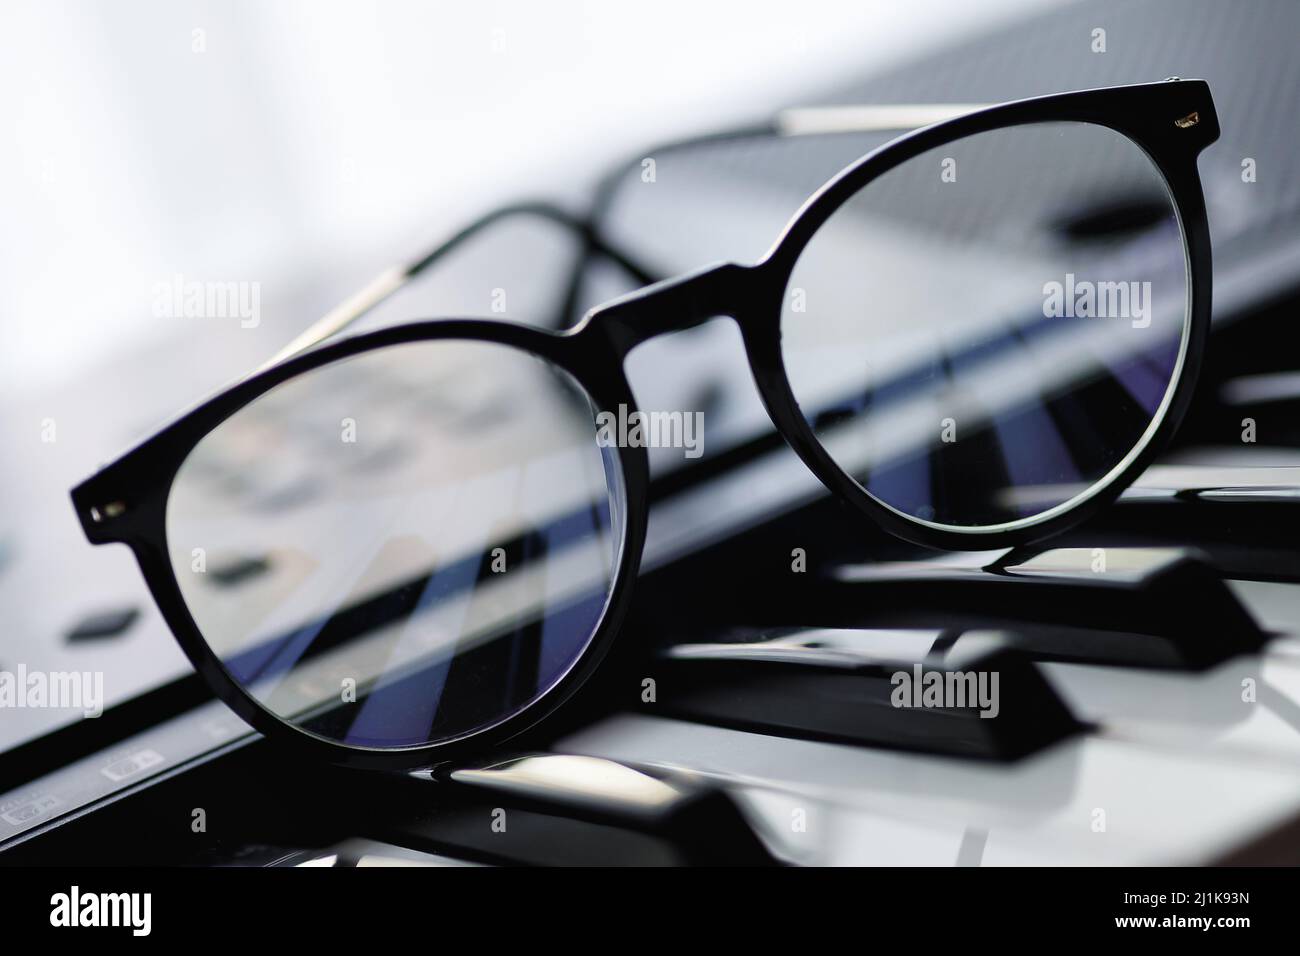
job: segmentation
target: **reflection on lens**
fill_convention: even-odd
[[[833,214],[802,252],[786,291],[781,323],[783,356],[794,396],[819,439],[839,465],[880,502],[919,521],[956,528],[984,528],[1028,522],[1087,493],[1146,443],[1173,390],[1189,322],[1185,242],[1164,180],[1150,159],[1132,141],[1106,128],[1080,123],[1056,123],[985,132],[924,153],[875,179]]]
[[[500,723],[543,695],[569,672],[590,643],[608,603],[623,534],[622,480],[615,451],[597,446],[592,400],[571,376],[529,353],[493,343],[443,340],[389,346],[323,366],[278,386],[232,416],[201,440],[178,471],[167,506],[167,545],[182,595],[201,634],[236,680],[275,715],[330,740],[366,747],[404,747],[448,740]]]

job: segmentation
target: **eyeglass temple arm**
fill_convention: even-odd
[[[556,223],[579,236],[583,243],[581,262],[595,254],[611,260],[640,285],[653,284],[658,278],[631,256],[599,235],[588,220],[574,215],[556,206],[542,202],[523,202],[501,207],[478,218],[410,264],[391,267],[380,274],[293,339],[265,364],[264,368],[277,364],[339,333],[421,273],[475,235],[503,219],[522,216],[539,217]],[[576,282],[571,282],[566,300],[572,300],[576,294]],[[566,301],[564,312],[572,311],[572,301]]]
[[[922,104],[839,105],[835,106],[791,108],[780,112],[774,117],[773,127],[777,135],[789,137],[793,136],[864,132],[904,132],[953,119],[988,108],[991,104],[957,103]]]
[[[637,263],[632,256],[603,239],[592,224],[607,204],[614,177],[608,177],[596,204],[596,214],[583,219],[542,201],[507,205],[479,218],[411,264],[387,269],[288,343],[262,367],[270,367],[341,332],[420,273],[480,231],[502,219],[527,214],[551,220],[580,235],[584,243],[584,258],[594,252],[611,260],[642,285],[649,285],[659,278]],[[961,116],[985,108],[986,104],[888,104],[792,108],[777,113],[769,123],[663,145],[660,150],[680,148],[695,142],[773,135],[784,137],[860,132],[906,131]],[[566,295],[564,315],[572,311],[578,288],[577,276],[572,276]]]

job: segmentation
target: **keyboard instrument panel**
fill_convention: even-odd
[[[50,448],[39,469],[7,479],[7,493],[39,503],[0,529],[0,604],[7,612],[0,670],[37,660],[45,669],[108,673],[103,716],[11,709],[0,729],[0,862],[81,862],[150,863],[271,866],[470,865],[1160,865],[1300,863],[1300,364],[1293,345],[1300,314],[1300,160],[1294,128],[1300,81],[1293,40],[1300,10],[1286,3],[1101,5],[1142,39],[1103,57],[1043,60],[1057,35],[1089,27],[1096,13],[1073,6],[827,93],[825,103],[982,101],[1188,74],[1212,82],[1225,133],[1202,161],[1215,251],[1215,324],[1195,403],[1173,446],[1113,505],[1069,533],[1037,545],[963,554],[931,553],[891,538],[829,495],[774,434],[756,398],[735,329],[717,322],[651,344],[631,360],[630,379],[644,407],[708,409],[707,452],[698,462],[653,458],[655,501],[635,606],[606,668],[564,710],[502,751],[412,774],[362,773],[301,761],[269,746],[205,690],[171,639],[124,550],[85,547],[62,489],[172,406],[192,355],[160,374],[175,379],[156,409],[94,404],[87,391],[48,396],[4,415],[0,436],[53,406],[103,429],[77,447]],[[773,236],[808,191],[883,138],[856,134],[703,146],[660,159],[657,194],[615,182],[601,227],[667,275],[719,259],[755,259],[750,237]],[[445,287],[481,281],[473,256],[377,308],[370,324],[434,314]],[[626,281],[590,268],[576,310],[622,291]],[[256,360],[235,347],[212,361],[234,371]],[[503,229],[490,255],[507,257],[520,236]],[[518,257],[521,283],[541,283],[531,257]],[[961,690],[960,704],[927,699],[930,687]],[[1242,182],[1242,157],[1258,160],[1259,182]],[[1243,56],[1270,65],[1258,74],[1233,69]],[[261,572],[252,566],[228,569],[233,584]],[[145,376],[165,362],[150,354],[134,370]],[[530,302],[520,320],[544,321]],[[537,284],[536,303],[556,297]]]

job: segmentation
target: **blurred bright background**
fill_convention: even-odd
[[[0,447],[10,451],[0,472],[0,666],[103,671],[108,705],[189,669],[155,610],[127,548],[89,548],[67,500],[69,489],[191,404],[264,362],[300,331],[390,265],[409,260],[501,201],[540,197],[583,211],[597,176],[667,138],[769,117],[777,108],[809,102],[968,34],[990,31],[1058,0],[761,3],[470,3],[127,0],[10,1],[0,5],[0,110],[6,135],[0,154]],[[489,292],[509,286],[508,320],[540,319],[573,256],[572,236],[534,221],[494,235],[435,269],[365,318],[366,324],[451,315],[490,315]],[[741,383],[711,423],[766,422],[732,331],[718,322],[679,343],[664,339],[629,374],[646,407],[692,408],[731,378]],[[156,316],[158,291],[177,280],[257,289],[259,320],[251,329],[228,311]],[[706,204],[685,228],[707,248],[764,248],[794,206],[739,243]],[[0,749],[78,716],[55,710],[21,710],[0,720]],[[69,639],[82,621],[125,611],[142,619],[110,639],[82,642]]]
[[[229,319],[154,318],[154,286],[171,280],[260,283],[262,313],[276,313],[275,328],[306,324],[391,262],[405,259],[470,216],[503,199],[539,195],[577,204],[602,165],[663,137],[744,120],[970,32],[1048,4],[1047,0],[867,2],[705,3],[670,0],[648,4],[492,2],[487,3],[97,2],[7,2],[0,10],[0,109],[9,136],[0,156],[0,205],[5,210],[0,265],[0,396],[59,385],[148,343],[183,336],[201,348],[206,336],[231,335]],[[267,334],[266,356],[284,340],[279,331]]]

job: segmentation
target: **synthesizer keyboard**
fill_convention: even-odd
[[[1212,82],[1225,131],[1202,165],[1215,245],[1215,328],[1196,403],[1173,448],[1109,509],[1063,537],[1029,548],[961,555],[927,553],[887,537],[833,501],[772,433],[753,392],[734,331],[718,322],[645,347],[629,370],[645,407],[709,407],[709,453],[696,465],[658,461],[643,580],[616,657],[568,711],[510,751],[400,777],[301,763],[270,747],[206,692],[174,645],[123,549],[86,549],[61,490],[136,433],[168,408],[99,407],[104,440],[48,449],[39,473],[9,477],[7,494],[37,503],[0,546],[0,603],[8,614],[0,668],[39,659],[46,668],[113,673],[103,716],[9,710],[0,731],[0,863],[144,863],[301,866],[528,864],[1159,865],[1300,862],[1300,372],[1291,343],[1300,305],[1300,164],[1294,129],[1300,74],[1294,55],[1300,9],[1284,1],[1240,5],[1158,1],[1077,5],[966,43],[953,51],[828,91],[823,103],[984,101],[1180,74]],[[754,259],[808,191],[880,139],[847,136],[706,144],[665,152],[653,201],[630,180],[609,182],[599,209],[602,229],[666,274],[720,259]],[[957,674],[989,660],[1022,709],[901,709],[890,705],[895,672]],[[446,283],[473,284],[472,261],[444,277],[413,285],[368,318],[374,324],[445,312]],[[0,428],[46,414],[85,421],[91,387],[8,412]],[[1104,56],[1055,54],[1100,17],[1125,41]],[[591,268],[585,275],[575,309],[622,290],[618,279]],[[138,373],[186,378],[183,356],[142,355]],[[218,361],[231,374],[262,359],[234,344]],[[1238,174],[1243,156],[1272,171],[1248,186]],[[707,394],[681,396],[685,380],[707,382]]]

